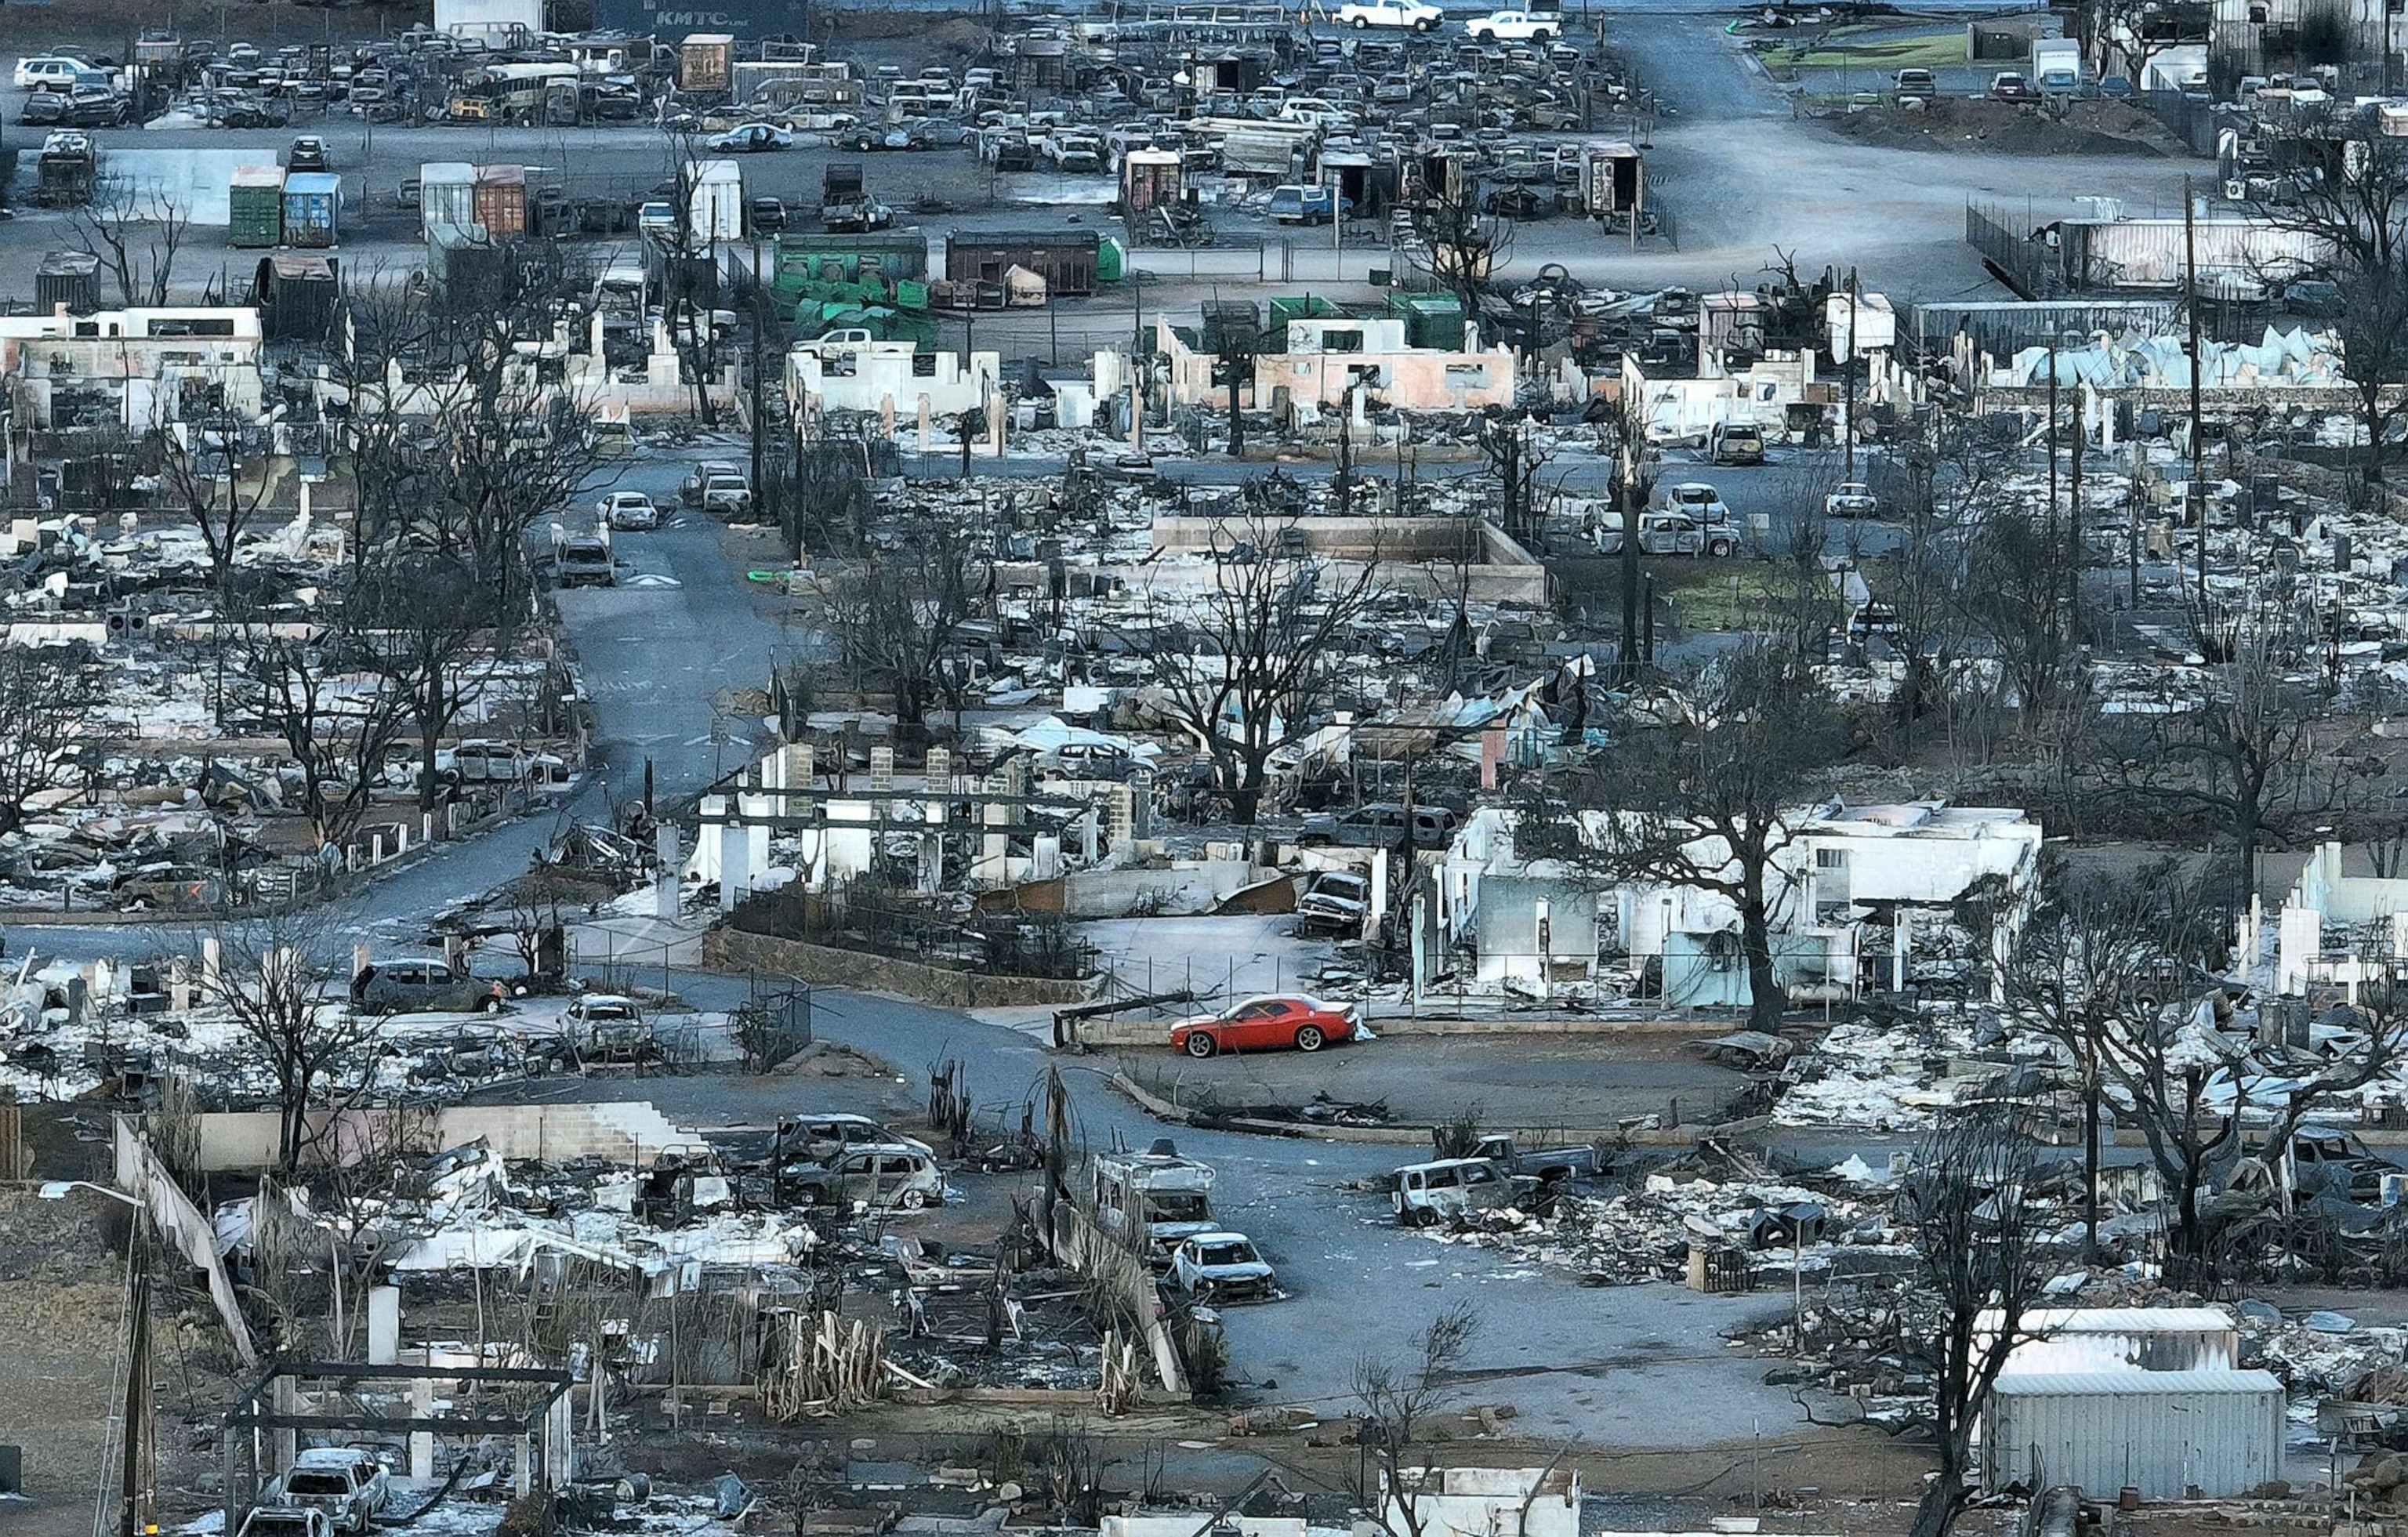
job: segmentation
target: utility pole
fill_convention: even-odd
[[[2137,610],[2140,597],[2140,549],[2142,539],[2141,497],[2143,485],[2139,440],[2136,436],[2128,445],[2129,484],[2126,499],[2128,508],[2128,607]]]
[[[2071,446],[2067,553],[2068,573],[2068,635],[2078,633],[2082,597],[2082,574],[2085,553],[2083,535],[2085,464],[2088,394],[2077,383],[2074,405],[2074,427]]]
[[[2185,175],[2184,191],[2186,305],[2190,371],[2189,395],[2190,467],[2187,498],[2197,524],[2197,596],[2203,619],[2207,598],[2208,533],[2203,478],[2203,445],[2201,391],[2202,350],[2196,265],[2196,206],[2190,176]]]
[[[762,284],[762,246],[756,232],[752,238],[752,340],[751,417],[751,489],[756,504],[767,495],[764,479],[765,440],[765,394],[764,383],[766,330],[769,309]]]
[[[2057,440],[2059,408],[2059,390],[2058,368],[2061,338],[2052,338],[2049,348],[2046,402],[2045,449],[2047,464],[2048,519],[2051,528],[2055,529],[2059,502],[2059,493]]]
[[[151,1282],[147,1257],[147,1211],[137,1207],[128,1242],[127,1325],[125,1393],[121,1411],[121,1506],[117,1537],[146,1537],[155,1528],[151,1509],[153,1495],[151,1393],[150,1365],[150,1317]]]
[[[1843,370],[1843,448],[1844,459],[1843,481],[1853,482],[1856,477],[1855,428],[1856,379],[1857,364],[1857,310],[1861,301],[1856,269],[1852,266],[1849,281],[1850,304],[1848,336],[1848,354]]]
[[[1641,658],[1641,527],[1643,498],[1641,471],[1642,408],[1640,401],[1627,395],[1623,399],[1620,574],[1622,590],[1621,681],[1627,687],[1638,680]],[[1626,354],[1623,378],[1635,378],[1635,362]]]

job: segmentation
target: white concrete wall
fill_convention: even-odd
[[[563,1159],[593,1156],[649,1166],[661,1151],[700,1145],[696,1134],[678,1128],[646,1100],[549,1105],[449,1107],[425,1119],[380,1108],[313,1114],[310,1123],[322,1148],[331,1145],[346,1160],[401,1141],[429,1153],[483,1139],[503,1158]],[[205,1171],[254,1171],[273,1166],[279,1154],[280,1115],[271,1111],[210,1113],[200,1115],[200,1168]]]
[[[788,353],[789,394],[798,406],[809,400],[824,410],[876,412],[892,409],[899,420],[914,418],[924,398],[933,415],[946,416],[981,409],[998,392],[999,352],[976,352],[966,367],[959,354],[941,351],[929,353],[935,371],[924,375],[915,372],[916,345],[907,342],[881,342],[858,350],[822,356],[819,352],[799,348]],[[838,371],[849,364],[851,372]]]

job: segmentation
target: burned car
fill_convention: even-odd
[[[632,998],[615,994],[593,994],[575,1000],[564,1013],[558,1045],[565,1054],[584,1062],[632,1062],[648,1060],[659,1055],[659,1039],[640,1006]]]
[[[825,1164],[791,1164],[778,1170],[777,1187],[781,1198],[803,1204],[917,1211],[946,1202],[949,1193],[940,1171],[932,1157],[911,1148],[896,1145],[859,1148]]]
[[[371,1454],[353,1448],[312,1448],[301,1452],[291,1470],[263,1489],[263,1505],[321,1512],[337,1532],[365,1534],[386,1506],[390,1485],[388,1472]]]
[[[1297,930],[1301,937],[1350,938],[1360,934],[1369,906],[1370,883],[1364,876],[1348,871],[1326,870],[1316,873],[1297,904]]]
[[[363,1013],[466,1013],[493,1012],[501,1009],[505,991],[501,984],[478,978],[464,968],[455,968],[443,960],[406,960],[370,964],[352,977],[349,991],[352,1009]]]
[[[1267,1299],[1278,1296],[1276,1272],[1244,1235],[1224,1230],[1198,1234],[1182,1242],[1171,1255],[1171,1279],[1181,1290],[1200,1300],[1219,1301],[1245,1299]]]
[[[803,1161],[825,1163],[852,1148],[867,1146],[902,1147],[933,1160],[934,1151],[926,1143],[897,1132],[867,1116],[848,1113],[829,1113],[780,1118],[771,1156],[781,1165]]]
[[[1428,1226],[1484,1212],[1520,1207],[1535,1195],[1539,1182],[1533,1177],[1512,1175],[1491,1158],[1453,1158],[1405,1166],[1397,1170],[1391,1205],[1404,1226]]]

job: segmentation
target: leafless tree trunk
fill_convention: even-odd
[[[1479,1314],[1469,1303],[1456,1302],[1442,1309],[1412,1341],[1414,1355],[1403,1363],[1369,1355],[1357,1358],[1351,1384],[1360,1415],[1358,1435],[1369,1454],[1349,1471],[1355,1502],[1391,1537],[1424,1537],[1429,1515],[1421,1506],[1422,1490],[1407,1474],[1428,1459],[1420,1452],[1430,1421],[1451,1395],[1453,1377],[1466,1359],[1482,1326]]]
[[[1282,543],[1281,534],[1297,526],[1256,516],[1214,538],[1212,586],[1201,593],[1155,594],[1160,615],[1151,629],[1129,636],[1130,650],[1143,657],[1172,721],[1212,757],[1221,785],[1231,794],[1240,821],[1254,820],[1273,752],[1309,731],[1312,714],[1326,704],[1342,673],[1351,628],[1383,596],[1376,550],[1358,561],[1351,574]]]
[[[159,308],[168,304],[179,252],[190,229],[190,209],[154,191],[143,194],[103,175],[93,201],[69,214],[69,227],[79,249],[94,256],[116,281],[123,308]]]
[[[200,1006],[224,1013],[274,1081],[280,1116],[279,1171],[292,1173],[308,1140],[308,1113],[336,1077],[356,1067],[355,1058],[378,1033],[375,1017],[352,1012],[347,1002],[325,996],[328,986],[349,981],[348,936],[358,929],[317,911],[221,927],[211,931],[221,957],[214,970],[195,955],[190,963]]]
[[[1925,1311],[1901,1345],[1912,1365],[1929,1374],[1933,1383],[1931,1429],[1940,1465],[1919,1501],[1911,1529],[1913,1537],[1945,1537],[1964,1510],[1977,1469],[1971,1435],[2012,1350],[2030,1338],[2025,1315],[2036,1306],[2047,1275],[2039,1231],[2022,1197],[2038,1169],[2031,1139],[2013,1124],[2012,1112],[1984,1110],[1957,1116],[1929,1138],[1918,1154],[1904,1201],[1918,1265]]]

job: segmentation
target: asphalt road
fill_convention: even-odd
[[[1484,1324],[1465,1369],[1465,1401],[1511,1401],[1518,1407],[1517,1434],[1612,1447],[1699,1447],[1745,1443],[1760,1430],[1783,1436],[1800,1417],[1787,1392],[1762,1385],[1763,1363],[1727,1348],[1722,1331],[1786,1311],[1784,1296],[1711,1298],[1669,1286],[1596,1289],[1396,1227],[1383,1198],[1340,1186],[1411,1161],[1410,1148],[1266,1138],[1160,1126],[1107,1087],[1097,1068],[1054,1057],[1021,1032],[892,998],[824,990],[813,995],[816,1034],[869,1050],[908,1072],[949,1057],[961,1062],[977,1103],[1016,1128],[1022,1102],[1042,1095],[1046,1073],[1059,1067],[1072,1105],[1074,1133],[1085,1146],[1143,1145],[1164,1134],[1219,1171],[1214,1204],[1229,1226],[1249,1234],[1281,1272],[1285,1300],[1226,1309],[1224,1322],[1244,1401],[1346,1408],[1358,1358],[1404,1357],[1412,1335],[1444,1305],[1469,1299]],[[683,1124],[758,1126],[779,1113],[823,1107],[832,1090],[806,1080],[708,1076],[557,1085],[572,1095],[646,1097]],[[745,984],[729,978],[686,974],[677,984],[698,1006],[722,1009],[741,999]]]

